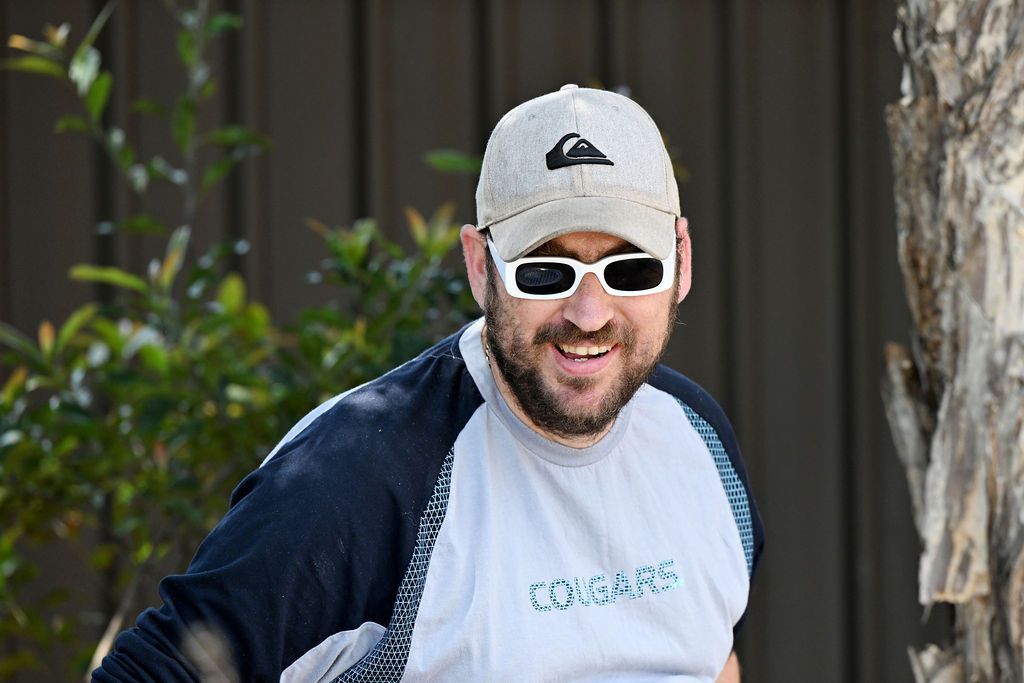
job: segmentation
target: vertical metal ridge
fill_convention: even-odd
[[[479,0],[471,3],[472,21],[477,41],[475,53],[476,57],[474,77],[475,81],[475,107],[476,131],[474,137],[477,144],[472,151],[482,153],[489,135],[491,122],[489,105],[492,96],[490,79],[493,62],[491,51],[490,27],[491,19],[491,0]]]
[[[719,145],[721,162],[719,166],[719,203],[721,211],[721,224],[722,244],[717,271],[723,293],[723,300],[730,306],[735,299],[736,289],[732,272],[733,256],[736,246],[735,233],[736,216],[734,208],[734,187],[736,168],[736,147],[732,129],[735,98],[733,77],[735,66],[732,50],[733,44],[731,33],[735,20],[732,2],[727,0],[714,3],[717,38],[717,62],[720,74],[716,81],[722,85],[718,101],[718,121],[723,122],[719,129]],[[722,400],[730,408],[735,409],[738,391],[736,365],[731,359],[736,346],[732,341],[737,335],[735,320],[732,315],[723,315],[721,323],[723,330],[723,338],[730,341],[729,351],[720,358],[720,373],[725,378]]]
[[[112,49],[106,51],[113,61],[110,66],[114,76],[113,96],[110,105],[122,128],[129,143],[140,153],[140,128],[139,117],[132,115],[131,102],[140,92],[138,64],[140,60],[137,51],[137,7],[135,3],[124,3],[119,5],[113,14],[106,30],[115,32]],[[121,180],[119,168],[113,167],[112,203],[115,214],[103,217],[110,220],[127,218],[139,210],[141,202],[140,196],[132,190],[128,183]],[[114,251],[110,260],[122,267],[127,267],[132,263],[138,263],[139,259],[131,261],[128,256],[128,247],[134,245],[137,257],[139,237],[114,232],[110,237],[111,247]]]
[[[272,303],[275,273],[273,260],[274,236],[268,217],[270,213],[269,166],[265,155],[247,159],[229,175],[224,216],[232,221],[222,234],[225,239],[245,238],[254,246],[249,256],[230,254],[228,268],[243,275],[250,284],[255,296]],[[233,92],[226,102],[225,112],[233,123],[238,122],[251,127],[260,133],[270,136],[266,81],[268,74],[265,61],[268,48],[266,5],[262,0],[227,0],[229,4],[224,8],[241,16],[243,25],[240,31],[229,33],[228,53],[225,57],[225,75]]]
[[[757,106],[758,84],[758,66],[755,59],[760,44],[756,30],[756,14],[760,5],[737,0],[715,3],[718,33],[718,61],[721,66],[719,105],[721,164],[720,200],[722,212],[722,247],[718,263],[724,315],[721,324],[727,352],[720,362],[721,375],[724,379],[723,402],[746,443],[754,443],[765,434],[765,422],[757,401],[764,395],[764,378],[756,354],[756,341],[749,341],[762,332],[754,284],[758,282],[758,261],[752,255],[758,253],[757,230],[743,229],[752,222],[759,191],[755,171],[758,167],[758,121],[747,114]],[[760,645],[749,624],[742,633],[738,649],[751,670],[770,670],[773,654]],[[748,472],[756,491],[758,474],[765,469],[755,457],[747,460]],[[771,583],[763,572],[753,591],[763,596],[770,591]]]
[[[224,110],[227,121],[234,123],[243,121],[246,81],[243,66],[244,41],[240,31],[227,31],[224,36],[222,51],[224,62],[225,97]],[[248,237],[245,230],[243,214],[244,194],[243,172],[248,169],[236,168],[227,177],[225,184],[221,241],[233,241]],[[227,266],[229,270],[240,273],[244,272],[244,257],[233,249],[229,253]],[[242,16],[240,0],[225,0],[225,11]]]
[[[258,247],[250,258],[247,280],[254,283],[263,300],[271,302],[274,289],[273,244],[273,227],[270,220],[270,162],[262,156],[249,161],[241,177],[246,179],[241,188],[238,207],[241,224],[239,229],[249,241]],[[244,92],[241,115],[248,114],[245,123],[254,127],[261,133],[270,135],[267,93],[269,89],[266,61],[269,41],[266,3],[261,0],[241,0],[245,9],[242,46],[244,58],[239,59],[239,72]]]
[[[855,382],[853,375],[854,349],[852,338],[855,328],[853,323],[854,307],[851,260],[856,248],[852,227],[851,209],[852,153],[849,141],[854,138],[850,111],[852,58],[850,54],[851,45],[847,28],[853,26],[854,17],[848,0],[836,0],[832,18],[832,29],[834,38],[836,117],[835,121],[837,168],[837,207],[836,226],[840,234],[835,242],[840,308],[838,337],[840,366],[839,371],[839,422],[841,453],[840,509],[842,513],[844,559],[841,563],[844,613],[840,619],[846,631],[842,647],[844,679],[847,683],[855,683],[861,680],[860,652],[861,646],[857,612],[858,598],[857,561],[857,521],[854,502],[856,494],[857,474],[854,464],[854,407],[852,398]]]
[[[611,89],[616,85],[611,82],[611,60],[616,46],[611,24],[611,13],[610,0],[596,0],[594,10],[595,34],[596,38],[594,44],[594,66],[597,78],[606,89]]]
[[[116,221],[116,206],[115,187],[118,171],[106,155],[94,144],[90,144],[93,204],[90,225],[93,237],[92,244],[93,252],[91,261],[103,266],[114,266],[117,260],[115,233],[103,234],[95,228],[102,220]],[[97,38],[96,45],[103,57],[105,67],[116,73],[116,65],[112,63],[115,53],[115,42],[111,36],[112,31],[124,22],[114,21],[106,25]],[[94,285],[95,296],[100,302],[108,303],[114,298],[114,289],[109,285]],[[106,4],[103,0],[93,0],[91,4],[92,16],[97,16]],[[110,125],[111,109],[109,104],[102,118],[102,123],[105,127]],[[115,83],[115,87],[121,85],[120,91],[125,90],[125,85]]]
[[[9,299],[11,288],[11,235],[13,231],[9,228],[11,220],[9,193],[10,181],[9,177],[10,159],[8,136],[10,129],[7,111],[10,104],[8,89],[10,72],[6,71],[0,75],[0,149],[4,150],[0,167],[0,320],[11,320],[11,303]],[[8,37],[7,3],[0,7],[0,36]]]
[[[366,5],[365,0],[352,0],[351,5],[350,38],[349,43],[351,47],[349,58],[352,66],[353,84],[353,93],[350,99],[353,109],[353,137],[352,141],[354,165],[351,179],[353,218],[367,217],[370,212],[367,177],[370,166],[367,141],[369,132],[370,100],[367,90],[368,72],[370,65],[367,56],[367,42],[365,36],[368,29]]]

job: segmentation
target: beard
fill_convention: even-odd
[[[595,332],[586,332],[567,321],[538,328],[532,339],[527,339],[495,283],[500,277],[489,262],[485,301],[486,343],[493,361],[522,410],[536,426],[552,434],[568,438],[596,435],[610,425],[625,405],[647,380],[665,351],[676,316],[678,304],[673,304],[663,336],[654,352],[643,355],[644,349],[638,348],[638,334],[632,326],[611,322]],[[547,343],[583,346],[619,345],[620,373],[597,405],[589,410],[574,409],[565,396],[565,392],[584,392],[598,383],[598,378],[583,376],[557,377],[557,387],[548,386],[540,368]]]

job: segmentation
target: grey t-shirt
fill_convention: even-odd
[[[259,468],[237,487],[229,512],[199,550],[187,573],[163,581],[164,608],[143,614],[137,628],[122,635],[96,680],[144,670],[158,681],[177,676],[180,656],[169,647],[191,623],[211,624],[229,641],[243,680],[321,681],[486,681],[649,680],[714,681],[729,655],[764,539],[733,433],[720,409],[703,389],[661,365],[619,415],[610,432],[591,448],[576,449],[549,442],[513,415],[495,386],[482,347],[480,320],[392,372],[323,404],[293,428]]]

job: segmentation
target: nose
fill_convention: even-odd
[[[603,288],[594,273],[587,273],[576,290],[563,307],[563,317],[583,331],[590,332],[600,330],[614,315],[612,297]]]

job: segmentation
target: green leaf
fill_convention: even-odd
[[[53,324],[47,320],[43,320],[39,326],[37,334],[40,348],[45,358],[51,358],[55,340],[55,330]]]
[[[35,41],[28,38],[22,35],[12,34],[8,39],[8,47],[52,60],[60,63],[64,58],[63,50],[54,44]]]
[[[200,97],[205,100],[211,98],[217,91],[217,82],[211,79],[205,82],[200,90]]]
[[[225,311],[233,314],[239,312],[245,304],[246,288],[243,280],[238,274],[232,273],[224,278],[218,290],[217,299]]]
[[[165,258],[160,268],[157,279],[158,284],[165,290],[169,289],[181,268],[190,237],[190,228],[186,226],[179,226],[174,232],[169,240]]]
[[[191,143],[191,139],[196,125],[196,102],[191,98],[182,96],[178,101],[174,112],[172,125],[173,135],[176,142],[179,148],[183,153],[186,152]]]
[[[120,355],[125,345],[125,339],[118,324],[102,317],[94,322],[93,328],[100,336],[106,344],[116,355]]]
[[[207,36],[213,37],[224,31],[233,30],[240,30],[243,26],[243,20],[241,16],[232,13],[224,12],[212,17],[207,23],[205,29]]]
[[[429,221],[429,238],[423,246],[425,256],[441,258],[459,241],[460,228],[453,221],[456,205],[452,202],[446,202],[435,210]]]
[[[131,112],[153,114],[158,116],[165,117],[170,115],[170,109],[166,106],[152,99],[146,98],[137,98],[131,103]]]
[[[192,31],[188,30],[178,31],[176,44],[179,58],[182,64],[187,67],[191,67],[194,63],[196,58],[195,41]]]
[[[106,107],[109,97],[113,82],[113,77],[109,71],[103,71],[92,84],[89,89],[84,102],[86,109],[93,121],[98,121]]]
[[[405,212],[410,231],[415,243],[421,248],[425,246],[428,240],[428,230],[426,222],[421,214],[414,207],[405,207]]]
[[[144,294],[148,292],[148,288],[144,280],[132,274],[115,267],[106,267],[87,264],[80,264],[70,268],[69,275],[72,279],[82,281],[95,282],[107,284],[122,288],[131,289]]]
[[[147,562],[153,553],[153,545],[151,541],[144,541],[135,551],[133,559],[136,565],[142,565]]]
[[[238,162],[236,158],[230,155],[225,157],[208,167],[204,173],[200,191],[205,192],[226,176],[230,171]]]
[[[5,383],[2,392],[0,392],[0,398],[2,398],[0,405],[6,406],[10,406],[13,402],[16,393],[24,385],[28,375],[28,369],[24,366],[19,366],[11,375]]]
[[[117,160],[122,169],[127,172],[131,168],[135,161],[136,157],[136,152],[130,145],[122,144],[117,153]]]
[[[249,145],[265,149],[269,146],[269,139],[253,130],[243,126],[232,125],[216,129],[207,135],[206,141],[210,143],[222,146],[230,146]]]
[[[29,338],[13,327],[0,321],[0,344],[3,344],[18,352],[23,356],[33,361],[38,362],[42,362],[42,356],[36,346]]]
[[[89,560],[91,566],[97,570],[101,570],[110,566],[120,551],[120,548],[112,543],[107,543],[99,546],[96,550],[91,553]]]
[[[169,364],[167,351],[163,348],[155,344],[145,344],[139,348],[138,353],[143,365],[160,375],[162,378],[168,375]]]
[[[67,78],[67,74],[61,64],[39,56],[25,56],[4,60],[0,65],[5,69],[49,76],[61,79]]]
[[[139,214],[119,222],[118,226],[122,229],[129,232],[147,234],[166,234],[168,230],[166,226],[150,216],[143,214]]]
[[[482,164],[482,156],[470,155],[455,150],[441,149],[427,152],[424,156],[424,161],[430,166],[436,170],[447,173],[479,174]]]
[[[59,133],[70,132],[89,132],[89,125],[83,117],[72,115],[66,115],[59,118],[55,125],[55,132]]]
[[[270,314],[266,307],[257,302],[251,302],[246,309],[246,316],[250,332],[253,336],[261,338],[264,336],[270,323]]]
[[[85,97],[99,74],[101,59],[100,52],[95,48],[91,46],[77,50],[70,64],[68,71],[68,76],[75,85],[79,96]]]
[[[81,307],[71,314],[62,326],[58,334],[55,349],[55,355],[59,355],[69,342],[82,328],[86,324],[95,316],[97,310],[97,306],[94,302]]]

